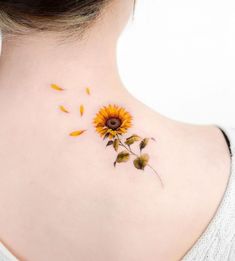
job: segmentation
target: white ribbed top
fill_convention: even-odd
[[[232,153],[231,162],[231,166],[230,175],[225,192],[217,209],[215,214],[207,227],[203,233],[183,258],[181,261],[235,261],[235,128],[230,127],[226,126],[216,125],[221,128],[227,136],[230,142],[230,148]],[[18,261],[4,246],[0,243],[0,261]]]
[[[231,166],[230,175],[225,192],[217,209],[215,214],[206,229],[196,242],[184,257],[181,261],[235,261],[235,128],[216,125],[224,131],[230,142],[230,147],[232,155],[231,158]]]
[[[3,244],[0,243],[0,261],[20,261],[14,257]]]

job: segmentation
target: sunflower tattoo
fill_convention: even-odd
[[[158,177],[162,187],[164,187],[161,177],[158,173],[149,163],[150,156],[146,153],[141,153],[147,146],[150,140],[155,141],[155,138],[143,138],[136,134],[132,134],[132,135],[126,138],[122,135],[127,134],[128,130],[132,127],[132,122],[133,118],[131,114],[124,108],[115,104],[109,104],[109,105],[101,107],[99,111],[96,114],[93,120],[93,124],[97,133],[104,139],[109,139],[105,147],[112,146],[117,154],[116,158],[114,162],[114,167],[120,163],[124,163],[130,161],[131,157],[134,157],[133,162],[134,167],[139,170],[143,170],[147,167],[151,168]],[[88,130],[83,128],[82,129],[74,130],[68,134],[72,137],[77,137],[83,135]],[[51,84],[50,86],[54,91],[61,92],[67,90],[56,84]],[[58,106],[60,111],[68,115],[70,114],[70,110],[69,110],[62,104]],[[85,110],[84,104],[80,104],[79,110],[80,112],[80,117],[83,117]],[[91,91],[88,86],[85,90],[86,93],[89,97],[91,95]],[[134,143],[138,145],[138,153],[134,152],[133,147]]]
[[[146,153],[142,153],[142,151],[148,144],[150,140],[156,141],[154,138],[141,138],[138,134],[134,134],[125,139],[122,135],[126,134],[129,128],[132,127],[132,115],[122,107],[116,105],[110,104],[107,106],[103,106],[96,115],[94,119],[93,118],[93,123],[97,133],[104,139],[110,139],[105,146],[112,146],[117,153],[118,153],[115,161],[114,162],[114,166],[115,168],[117,163],[124,163],[129,161],[132,155],[134,157],[133,164],[136,169],[143,170],[147,166],[153,170],[155,174],[157,174],[161,184],[163,187],[163,183],[161,178],[154,168],[149,164],[150,156]],[[131,146],[138,141],[139,143],[139,152],[138,154],[133,151]],[[123,149],[119,152],[120,147]]]
[[[132,126],[131,120],[132,122],[132,116],[123,108],[116,105],[108,105],[107,107],[105,106],[100,109],[93,121],[94,124],[97,132],[99,133],[101,137],[112,139],[118,135],[126,134],[127,130]]]

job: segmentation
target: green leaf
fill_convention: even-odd
[[[106,145],[106,147],[112,145],[113,144],[113,140],[112,140],[108,141],[108,143]]]
[[[125,151],[120,152],[117,156],[116,161],[118,163],[120,163],[126,162],[130,159],[130,155],[129,152]]]
[[[140,140],[141,138],[141,137],[135,134],[131,136],[126,139],[125,144],[127,144],[129,146],[135,143],[135,142]]]
[[[142,156],[136,158],[133,162],[134,165],[137,169],[144,170],[147,165],[148,165],[149,160],[149,156],[148,154],[145,154],[141,155]]]
[[[116,152],[118,151],[119,145],[119,140],[117,139],[116,138],[113,142],[113,146]]]
[[[144,138],[140,143],[139,148],[140,146],[140,150],[144,149],[148,144],[149,140],[149,138]]]
[[[103,136],[103,140],[107,139],[109,137],[109,133],[106,133],[104,137]]]

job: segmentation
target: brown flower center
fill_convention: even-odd
[[[120,119],[118,118],[109,118],[106,122],[106,126],[111,129],[114,130],[118,129],[121,125],[122,123]]]

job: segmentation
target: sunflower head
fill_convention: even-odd
[[[101,137],[108,137],[111,139],[115,137],[117,135],[121,135],[126,133],[128,129],[132,126],[132,117],[130,113],[126,111],[123,107],[120,107],[116,105],[112,105],[110,104],[107,106],[103,106],[96,115],[94,119],[93,120],[94,127],[96,128],[97,133],[99,133]]]

